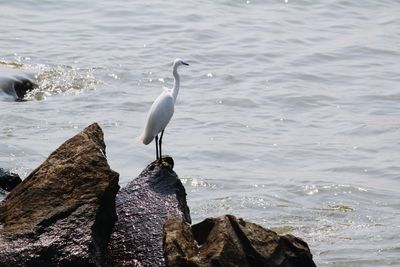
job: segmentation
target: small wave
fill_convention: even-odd
[[[368,190],[364,188],[360,187],[356,187],[351,185],[341,184],[329,184],[325,185],[307,184],[309,185],[304,185],[301,190],[300,189],[301,194],[312,195],[327,193],[328,194],[336,194],[334,195],[343,194],[349,194],[359,192],[367,192]]]
[[[38,86],[38,87],[27,94],[27,99],[43,100],[48,96],[60,94],[78,94],[86,90],[94,90],[100,81],[99,81],[93,76],[94,68],[76,68],[66,65],[56,66],[38,65],[39,72],[35,76]]]
[[[7,193],[6,191],[0,188],[0,202],[4,199]]]
[[[218,100],[218,104],[235,107],[248,108],[254,108],[258,107],[258,104],[252,100],[247,98],[241,98],[228,97]]]
[[[214,184],[210,183],[204,179],[203,178],[185,177],[184,178],[180,178],[180,179],[184,185],[189,185],[193,187],[204,187],[208,188],[215,189],[218,187],[217,184]]]
[[[291,233],[298,229],[297,228],[293,226],[289,225],[282,225],[284,226],[275,227],[271,227],[270,229],[281,235]]]
[[[276,102],[281,102],[285,103],[286,106],[291,107],[298,110],[299,109],[316,108],[326,106],[331,106],[338,101],[337,100],[336,98],[331,96],[319,94],[313,95],[305,95],[297,96],[278,94],[280,95],[270,96],[271,97],[269,98]]]

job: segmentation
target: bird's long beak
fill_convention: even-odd
[[[189,66],[189,64],[185,62],[182,61],[182,64],[188,66]]]

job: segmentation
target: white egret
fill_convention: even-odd
[[[156,147],[156,160],[161,159],[162,153],[162,140],[165,129],[173,115],[174,111],[174,106],[176,101],[180,86],[180,77],[177,70],[180,65],[190,65],[178,58],[174,60],[173,67],[174,85],[172,89],[164,88],[164,90],[157,98],[152,105],[148,113],[144,129],[142,133],[138,138],[143,144],[147,145],[155,139]],[[159,133],[161,133],[159,140],[158,138]]]

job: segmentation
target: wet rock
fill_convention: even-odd
[[[24,181],[11,191],[0,205],[0,266],[101,266],[104,260],[103,255],[116,218],[115,207],[115,196],[119,188],[118,183],[118,174],[110,169],[105,156],[105,148],[102,129],[96,124],[92,124],[81,132],[64,143],[47,158],[45,162],[32,172]]]
[[[34,89],[36,85],[33,75],[29,74],[17,69],[13,69],[1,67],[0,70],[0,95],[1,99],[7,100],[18,101],[23,101],[26,93]]]
[[[9,171],[5,171],[4,169],[0,168],[0,188],[6,191],[10,191],[14,188],[20,183],[22,182],[22,181],[18,174],[13,173]]]
[[[281,236],[274,232],[264,228],[256,224],[242,220],[231,215],[226,215],[220,217],[207,219],[198,224],[191,226],[179,217],[169,217],[165,224],[164,235],[164,247],[167,266],[190,266],[194,267],[217,266],[228,266],[281,267],[314,267],[316,266],[312,259],[312,255],[307,244],[302,240],[292,235],[285,235]]]
[[[183,186],[173,170],[173,160],[169,157],[165,157],[162,162],[156,161],[147,166],[139,176],[131,182],[117,194],[116,205],[118,220],[115,225],[107,251],[107,266],[165,266],[163,247],[163,226],[166,220],[167,216],[174,216],[179,217],[182,221],[190,223],[190,216],[186,201],[186,194]]]

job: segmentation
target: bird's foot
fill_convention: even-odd
[[[162,165],[168,168],[173,169],[174,165],[174,161],[173,158],[167,155],[165,155],[160,158],[153,161],[151,164],[155,166],[156,165]]]
[[[172,170],[174,166],[174,162],[173,158],[167,155],[163,156],[161,158],[161,163],[165,166],[171,168]]]

